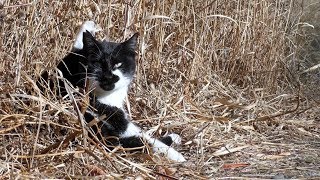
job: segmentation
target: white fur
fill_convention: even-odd
[[[118,70],[113,71],[112,73],[118,76],[119,76],[119,81],[115,83],[115,87],[113,90],[109,91],[104,91],[101,87],[97,86],[95,89],[95,93],[97,96],[98,101],[104,104],[117,107],[123,109],[123,107],[124,101],[127,95],[128,88],[132,79],[125,77],[121,71],[117,69]]]
[[[141,137],[142,133],[142,130],[138,127],[132,123],[130,122],[127,127],[126,131],[121,134],[120,137],[123,138],[128,137],[137,136]]]
[[[119,68],[122,64],[123,63],[117,63],[117,65],[116,63],[114,67],[116,68]]]
[[[101,103],[106,105],[113,106],[123,109],[123,103],[125,99],[127,91],[128,88],[125,88],[115,89],[111,91],[105,91],[99,87],[96,87],[94,91],[97,96],[97,100]]]
[[[82,49],[83,47],[83,32],[88,31],[94,36],[96,32],[98,32],[100,30],[95,24],[93,21],[85,21],[80,28],[80,31],[78,33],[74,43],[73,47],[77,49]]]
[[[180,153],[171,147],[168,146],[162,142],[156,139],[149,137],[151,138],[147,141],[151,144],[153,144],[153,151],[159,153],[165,154],[170,159],[179,162],[185,162],[186,160],[181,153]]]
[[[121,71],[120,70],[116,70],[112,73],[118,76],[119,76],[119,81],[115,83],[115,87],[113,90],[109,91],[105,91],[100,87],[98,86],[98,82],[92,81],[90,81],[91,87],[95,89],[94,91],[98,98],[97,98],[101,103],[112,106],[115,106],[119,108],[123,109],[123,104],[127,94],[129,83],[130,85],[131,79],[126,77],[125,77]],[[92,21],[85,21],[82,25],[79,32],[78,33],[73,47],[77,49],[82,49],[83,47],[83,32],[88,31],[94,36],[96,32],[97,32],[101,29]],[[121,65],[118,64],[116,65],[121,66]]]
[[[173,133],[169,135],[172,139],[174,144],[179,145],[181,144],[181,139],[180,135]]]
[[[154,152],[166,155],[169,159],[179,162],[185,162],[186,160],[181,153],[180,153],[174,149],[172,147],[168,146],[159,140],[158,140],[143,132],[142,131],[141,129],[132,123],[129,123],[126,131],[119,136],[123,138],[126,137],[137,136],[145,139],[152,147]],[[171,134],[168,136],[170,136],[176,144],[181,143],[181,139],[179,135],[175,134]]]

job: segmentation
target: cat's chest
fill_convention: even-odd
[[[93,93],[96,95],[96,100],[103,104],[110,106],[114,106],[118,108],[123,109],[123,105],[126,97],[127,95],[127,88],[123,88],[115,90],[109,91],[105,91],[98,87],[98,88],[95,89]]]

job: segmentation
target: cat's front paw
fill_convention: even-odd
[[[181,139],[180,135],[173,133],[167,136],[171,137],[173,143],[177,145],[180,145],[181,143]]]
[[[185,162],[186,160],[183,155],[174,149],[172,148],[171,147],[168,151],[167,156],[169,159],[177,162]]]

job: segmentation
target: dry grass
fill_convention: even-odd
[[[0,107],[0,179],[67,178],[133,179],[141,177],[147,179],[196,179],[219,178],[223,179],[262,178],[320,178],[319,123],[318,103],[306,96],[305,89],[296,76],[299,71],[294,68],[299,62],[297,53],[302,43],[296,40],[298,35],[307,36],[299,33],[301,9],[298,2],[287,0],[262,0],[168,1],[115,1],[111,2],[97,1],[20,1],[0,1],[0,20],[1,24],[0,57]],[[169,132],[176,132],[183,136],[183,144],[179,149],[188,159],[187,163],[177,164],[157,155],[127,153],[120,147],[110,152],[101,144],[93,143],[81,127],[74,103],[67,100],[59,100],[49,95],[41,96],[33,83],[43,68],[54,67],[70,49],[78,27],[83,21],[88,19],[93,20],[104,29],[98,36],[121,42],[133,32],[140,32],[137,74],[129,95],[130,109],[133,120],[146,130],[153,129],[156,137]]]

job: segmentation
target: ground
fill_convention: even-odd
[[[315,1],[266,0],[240,1],[219,0],[215,1],[114,1],[110,2],[98,1],[0,1],[0,60],[0,136],[2,144],[0,148],[0,179],[47,179],[51,178],[64,179],[92,178],[101,179],[314,179],[320,179],[319,82],[317,31],[319,27],[317,20],[319,3]],[[146,131],[153,130],[156,137],[173,132],[182,135],[182,146],[175,147],[188,159],[186,163],[176,163],[156,154],[148,153],[131,153],[120,147],[110,151],[100,143],[89,137],[85,128],[79,122],[76,105],[83,105],[86,99],[77,95],[74,102],[67,98],[59,99],[49,93],[41,94],[34,83],[42,70],[53,68],[69,52],[80,25],[84,20],[93,20],[103,29],[97,34],[98,38],[119,42],[139,31],[139,46],[137,50],[137,72],[128,96],[127,108],[132,120]]]

